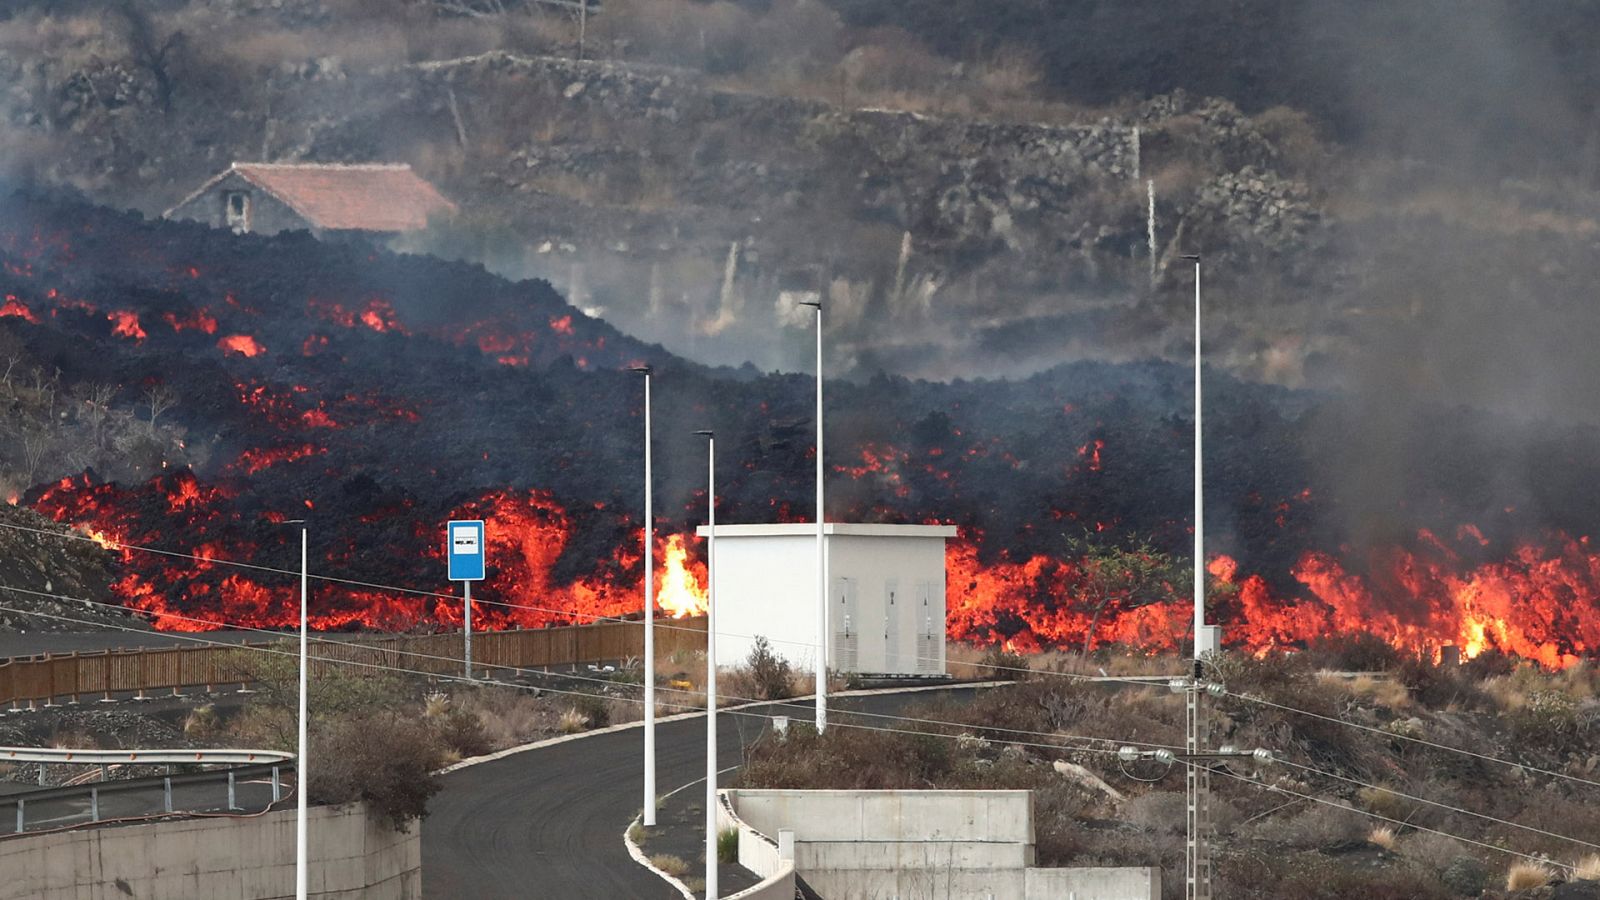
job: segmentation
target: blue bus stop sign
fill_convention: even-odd
[[[447,543],[448,577],[450,581],[476,581],[485,579],[486,551],[484,536],[484,522],[480,520],[452,520],[447,523]]]

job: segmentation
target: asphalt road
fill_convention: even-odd
[[[443,776],[443,789],[432,801],[423,828],[423,897],[432,900],[527,898],[534,900],[682,900],[674,889],[633,860],[624,846],[622,832],[640,811],[642,798],[642,729],[636,728],[561,743],[461,769]],[[660,794],[702,778],[705,766],[705,723],[702,717],[657,725],[657,786]],[[742,748],[764,731],[775,707],[759,707],[745,715],[723,712],[719,718],[719,764],[724,768],[738,764]],[[887,714],[931,695],[912,693],[835,699],[829,704],[836,721],[850,721],[841,714],[851,708]],[[809,703],[778,712],[800,720],[811,716]],[[870,718],[861,724],[886,725]],[[974,688],[954,688],[966,694]]]

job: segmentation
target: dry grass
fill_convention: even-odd
[[[1575,865],[1573,875],[1573,880],[1584,881],[1600,881],[1600,854],[1591,854],[1578,861]]]
[[[658,869],[674,877],[680,877],[686,874],[690,868],[688,862],[675,855],[662,853],[649,857],[651,864]]]
[[[590,718],[575,708],[569,708],[562,713],[558,719],[557,728],[562,734],[572,734],[587,730]]]
[[[1368,699],[1377,704],[1392,710],[1406,709],[1414,705],[1410,694],[1403,684],[1391,678],[1379,678],[1368,675],[1363,675],[1348,679],[1326,675],[1319,675],[1319,683],[1325,686],[1337,686],[1342,682],[1345,688],[1355,697]]]
[[[1530,860],[1516,862],[1508,869],[1506,877],[1506,891],[1528,890],[1546,886],[1555,878],[1555,870],[1548,865]]]
[[[1397,832],[1391,827],[1387,826],[1376,826],[1367,834],[1367,843],[1389,852],[1393,852],[1398,842]]]

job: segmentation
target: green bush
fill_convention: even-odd
[[[725,864],[733,864],[738,862],[739,832],[735,829],[730,828],[719,831],[717,842],[717,857],[719,862]]]
[[[747,659],[747,666],[759,700],[780,700],[793,696],[793,675],[790,663],[784,658],[772,652],[768,639],[763,636],[757,636]]]

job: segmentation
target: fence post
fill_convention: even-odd
[[[41,762],[39,764],[38,785],[42,787],[46,785],[46,767],[45,763]]]
[[[18,797],[16,808],[16,833],[20,834],[24,831],[25,821],[25,808],[26,800]]]
[[[230,769],[227,774],[227,808],[231,811],[239,809],[236,803],[236,790],[235,771]]]
[[[172,792],[172,781],[170,776],[163,778],[164,792],[164,811],[169,814],[173,811]]]
[[[99,822],[98,787],[91,787],[91,822]]]

